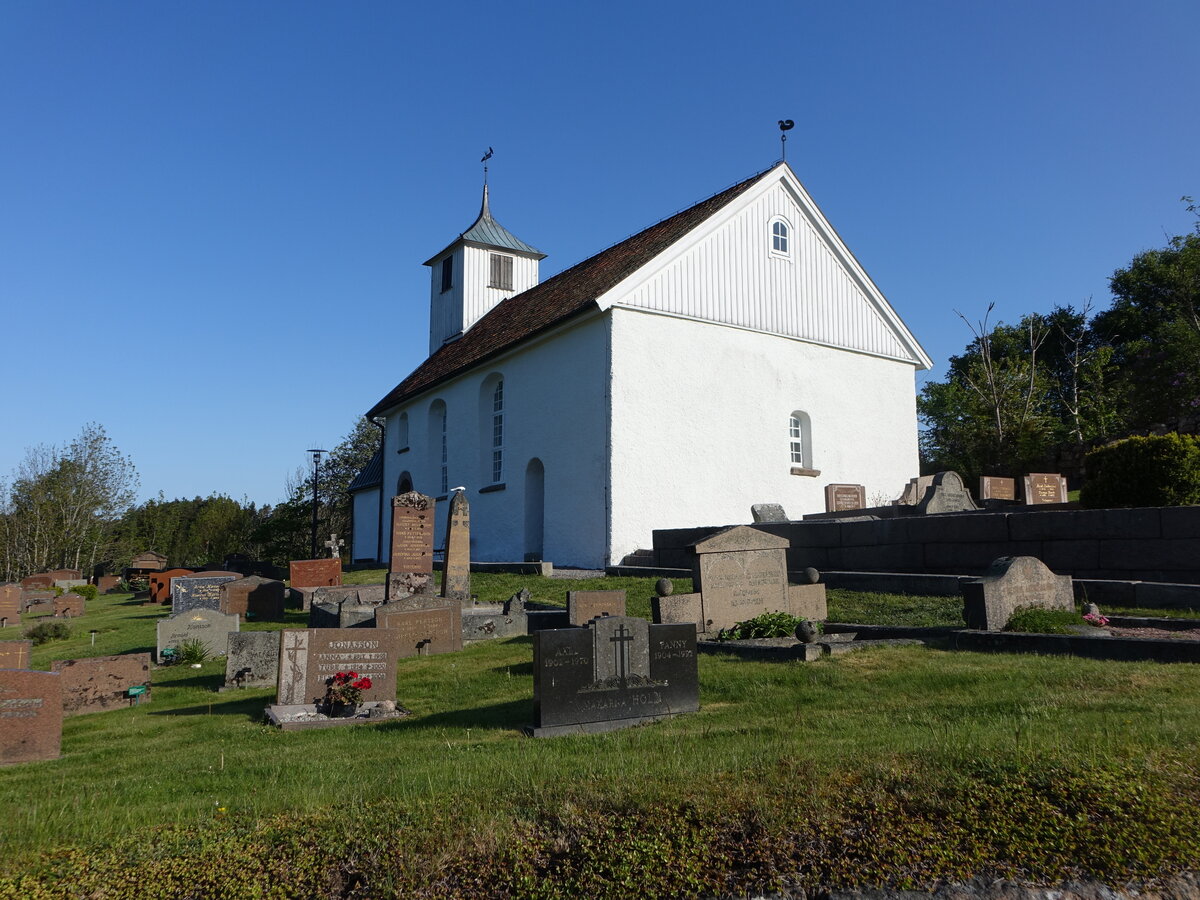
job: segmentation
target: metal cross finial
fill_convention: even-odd
[[[340,556],[339,549],[345,546],[344,539],[339,539],[336,533],[330,533],[330,540],[323,544],[330,550],[331,557],[335,557]]]

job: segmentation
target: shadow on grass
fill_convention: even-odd
[[[534,672],[533,661],[529,661],[493,667],[490,672],[498,674],[509,674],[515,676],[521,676],[532,675]]]
[[[212,674],[199,674],[188,677],[171,678],[160,681],[156,686],[174,688],[192,687],[205,688],[214,691],[225,683],[224,673],[214,673]]]
[[[208,704],[165,710],[154,710],[148,714],[152,716],[203,716],[207,715],[222,716],[244,716],[249,720],[256,722],[263,722],[265,709],[269,702],[269,698],[257,697],[241,697],[232,699],[224,699]],[[224,693],[213,697],[227,697]]]
[[[450,711],[395,721],[381,723],[379,727],[386,730],[402,728],[407,729],[476,729],[519,730],[532,721],[533,709],[531,700],[518,700],[467,709]]]

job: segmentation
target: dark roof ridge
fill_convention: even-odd
[[[596,299],[698,226],[778,166],[779,162],[637,232],[560,272],[521,293],[500,302],[457,339],[442,345],[404,380],[371,408],[366,415],[372,417],[442,382],[587,309]]]

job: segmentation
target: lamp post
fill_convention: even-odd
[[[321,455],[327,451],[320,449],[310,449],[306,452],[312,453],[313,469],[313,489],[311,531],[311,548],[310,559],[317,559],[318,497],[318,484]]]

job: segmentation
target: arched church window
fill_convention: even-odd
[[[790,257],[790,227],[786,220],[776,216],[771,223],[771,254],[777,256]]]
[[[800,411],[793,411],[789,418],[789,440],[790,460],[793,467],[808,469],[814,469],[812,455],[811,420],[807,413]]]
[[[497,485],[504,481],[504,457],[505,435],[504,408],[504,382],[502,374],[494,373],[485,378],[480,389],[479,406],[480,475],[485,484]]]
[[[409,447],[409,420],[407,412],[402,412],[397,419],[397,452],[405,452]]]
[[[408,471],[404,471],[399,476],[397,484],[397,494],[407,493],[413,491],[413,484],[411,476]]]
[[[447,409],[444,401],[438,400],[430,405],[429,422],[429,455],[434,464],[434,469],[439,487],[439,496],[448,494],[448,450],[447,427]]]

